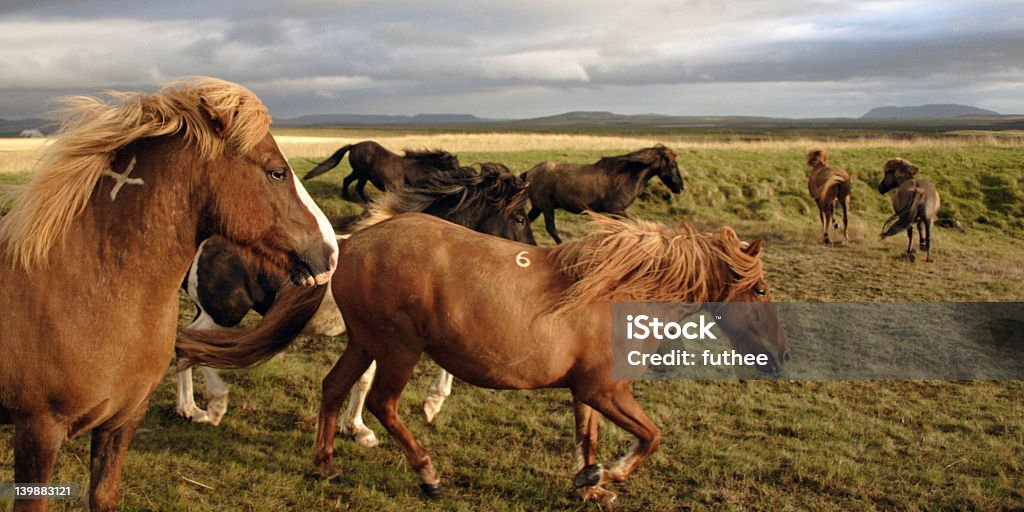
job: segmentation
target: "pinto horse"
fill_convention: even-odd
[[[112,93],[109,100],[87,97],[68,98],[63,126],[25,187],[13,194],[14,206],[0,223],[0,417],[14,424],[14,482],[44,484],[50,481],[60,447],[70,438],[91,430],[90,505],[93,510],[114,510],[118,500],[123,459],[137,427],[145,415],[150,394],[165,373],[173,351],[178,315],[178,288],[201,240],[219,234],[241,247],[252,265],[306,287],[327,283],[337,266],[337,245],[328,222],[296,178],[269,131],[270,117],[257,96],[238,85],[210,77],[169,84],[155,94]],[[46,510],[46,500],[15,500],[15,510]]]
[[[497,163],[482,163],[480,172],[468,166],[449,174],[434,174],[387,194],[367,211],[366,218],[380,219],[408,212],[420,212],[437,216],[476,231],[530,244],[535,244],[525,213],[525,183],[505,166]],[[236,326],[251,309],[262,315],[269,310],[283,281],[250,268],[226,239],[215,237],[203,242],[183,285],[197,308],[197,318],[190,326],[205,329]],[[199,423],[219,424],[227,409],[228,387],[212,368],[200,366],[211,399],[205,411],[197,406],[193,394],[191,367],[178,372],[176,413]],[[360,412],[374,374],[371,368],[355,388],[343,427],[363,446],[376,446],[376,436],[362,421]],[[318,326],[311,331],[340,336],[345,325],[332,298],[329,294],[310,323]],[[428,421],[432,421],[451,391],[452,377],[442,370],[424,406]]]
[[[543,212],[546,230],[556,243],[561,243],[555,224],[554,210],[559,208],[578,214],[586,210],[625,216],[625,211],[635,200],[644,185],[655,175],[675,194],[680,194],[684,186],[676,161],[676,153],[659,143],[654,147],[643,149],[624,155],[604,157],[592,164],[569,164],[552,161],[543,162],[526,171],[522,176],[528,181],[528,194],[532,204],[528,219],[532,222]]]
[[[816,148],[810,150],[807,155],[807,163],[812,169],[808,177],[808,189],[818,208],[823,235],[823,244],[830,245],[829,226],[835,229],[839,228],[838,222],[835,218],[835,204],[839,202],[843,213],[843,229],[844,241],[848,241],[848,211],[850,206],[851,188],[850,176],[844,168],[828,166],[828,157],[826,149]]]
[[[911,263],[916,259],[913,248],[913,226],[916,222],[919,236],[919,248],[926,253],[926,261],[932,261],[930,254],[932,228],[937,217],[941,202],[940,197],[935,187],[930,181],[916,179],[918,167],[901,158],[891,158],[884,166],[884,176],[878,187],[879,193],[884,194],[891,190],[896,189],[892,197],[894,213],[884,224],[881,239],[906,230],[908,238],[908,246],[906,256]]]
[[[379,189],[386,192],[395,190],[397,186],[411,183],[434,172],[456,171],[460,166],[457,157],[446,151],[436,150],[413,151],[407,149],[404,156],[399,156],[373,141],[364,141],[359,143],[343,146],[327,159],[320,163],[304,176],[304,180],[312,179],[336,167],[348,152],[352,173],[344,178],[342,188],[342,198],[349,199],[348,188],[352,181],[357,181],[356,190],[364,202],[368,201],[364,190],[367,180]]]
[[[313,460],[325,479],[339,475],[332,458],[337,416],[349,389],[375,360],[379,368],[366,404],[400,445],[428,497],[439,497],[439,476],[428,455],[398,417],[398,400],[423,352],[455,376],[477,386],[505,389],[568,388],[573,394],[580,462],[574,484],[583,498],[611,501],[615,494],[600,487],[606,483],[624,481],[658,446],[661,432],[644,414],[631,391],[631,382],[612,380],[611,301],[690,302],[767,302],[771,300],[760,259],[761,240],[744,245],[731,228],[703,234],[686,222],[670,228],[656,223],[594,216],[590,235],[550,250],[494,238],[424,215],[406,213],[355,233],[341,247],[339,270],[332,282],[332,293],[348,323],[349,346],[325,379]],[[789,340],[771,308],[760,315],[725,316],[720,323],[739,352],[766,354],[771,370],[779,370],[789,358]],[[219,343],[197,343],[189,356],[199,362],[256,363],[288,340],[247,336],[241,344],[227,336]],[[598,413],[635,436],[638,443],[623,457],[604,467],[596,462]]]

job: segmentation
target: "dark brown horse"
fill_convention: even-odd
[[[368,201],[364,190],[367,180],[382,191],[393,191],[398,185],[409,184],[434,172],[441,171],[453,171],[459,168],[458,158],[446,151],[438,150],[413,151],[407,149],[404,156],[399,156],[372,140],[344,146],[314,168],[304,176],[304,180],[312,179],[332,169],[340,163],[345,154],[349,152],[349,161],[353,171],[343,179],[342,197],[349,199],[348,188],[352,181],[357,181],[356,190],[363,201]]]
[[[543,212],[546,230],[556,243],[561,243],[555,224],[554,210],[559,208],[577,214],[587,210],[625,216],[626,209],[633,203],[643,187],[656,174],[672,192],[678,194],[683,190],[684,184],[676,162],[676,154],[661,144],[624,155],[605,157],[593,164],[569,164],[552,161],[543,162],[528,170],[523,176],[528,182],[528,192],[532,207],[528,216],[531,223]]]
[[[827,246],[830,242],[829,228],[838,229],[839,225],[835,217],[835,206],[837,202],[841,206],[843,215],[843,228],[844,242],[848,241],[848,211],[850,206],[851,190],[850,176],[844,168],[828,166],[828,157],[826,149],[816,148],[810,150],[807,155],[807,164],[812,168],[808,178],[808,189],[818,208],[823,237],[823,243]]]
[[[14,196],[13,207],[0,223],[0,418],[14,424],[14,482],[49,483],[59,451],[65,440],[91,430],[90,505],[93,510],[113,510],[117,504],[123,460],[135,430],[145,414],[149,396],[166,371],[173,350],[178,316],[178,289],[201,240],[220,234],[243,248],[252,265],[305,285],[327,282],[335,269],[338,248],[326,219],[300,185],[269,131],[270,118],[258,97],[240,86],[209,77],[167,86],[156,94],[112,94],[112,101],[84,97],[70,98],[62,131],[47,150],[30,182]],[[16,500],[15,510],[45,510],[45,500]]]
[[[438,496],[440,478],[429,457],[398,416],[398,400],[414,368],[424,352],[457,377],[477,386],[506,389],[569,388],[574,396],[580,463],[574,483],[583,497],[610,501],[615,495],[600,486],[623,481],[658,447],[660,432],[635,401],[629,381],[614,381],[611,374],[611,301],[698,302],[768,302],[770,295],[759,257],[761,241],[743,245],[731,228],[703,234],[685,222],[672,229],[656,223],[594,216],[591,235],[550,250],[489,237],[425,215],[407,213],[357,232],[342,245],[339,269],[331,288],[348,325],[350,345],[324,381],[314,460],[324,478],[339,475],[333,463],[333,444],[338,413],[350,388],[375,359],[379,367],[366,405],[399,443],[428,496]],[[767,355],[770,368],[778,371],[789,358],[789,340],[771,309],[754,321],[752,315],[723,317],[723,326],[738,351]],[[217,364],[256,363],[283,340],[250,336],[245,343],[198,344],[188,357]],[[596,461],[598,413],[638,438],[627,455],[602,468]],[[281,318],[294,316],[292,311],[280,311]]]
[[[884,176],[878,187],[878,191],[883,194],[891,190],[897,190],[892,196],[892,204],[895,213],[883,225],[882,239],[905,230],[908,237],[907,257],[912,263],[916,259],[913,248],[913,225],[916,224],[919,235],[919,249],[926,252],[926,261],[932,261],[930,254],[931,234],[941,203],[940,196],[931,181],[916,179],[918,167],[901,158],[891,158],[884,166]]]
[[[531,227],[525,216],[525,183],[505,166],[497,163],[482,163],[480,172],[468,166],[450,173],[430,175],[384,196],[368,211],[363,220],[374,218],[379,219],[410,212],[420,212],[439,217],[484,233],[535,245]],[[183,285],[197,307],[197,317],[191,326],[197,328],[234,327],[252,309],[262,315],[267,313],[283,283],[282,279],[256,271],[245,264],[244,256],[224,237],[215,237],[203,242]],[[197,406],[193,394],[191,368],[178,373],[176,413],[197,422],[218,425],[227,410],[228,387],[212,368],[200,367],[211,399],[206,411]],[[345,427],[362,445],[376,445],[376,436],[361,421],[361,406],[351,408]],[[339,318],[333,321],[321,322],[330,328],[325,334],[340,335],[345,326],[331,298],[321,308],[319,318],[326,318],[332,313]],[[451,379],[445,372],[438,380],[444,384],[428,402],[435,415],[444,400],[443,391],[450,392]],[[354,398],[357,404],[363,402],[371,375],[366,378],[367,386]],[[335,311],[324,311],[328,306]]]

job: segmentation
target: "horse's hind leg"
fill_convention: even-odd
[[[600,416],[589,406],[574,398],[574,409],[576,436],[577,471],[581,471],[585,468],[591,468],[592,472],[597,471],[599,477],[600,468],[597,464],[596,456]],[[607,504],[614,500],[616,494],[597,486],[578,487],[577,491],[584,501],[596,500]]]
[[[909,261],[914,262],[916,258],[913,247],[913,228],[912,226],[907,229],[908,241],[908,246],[906,256]]]
[[[660,441],[660,430],[646,416],[633,396],[627,383],[621,383],[605,392],[582,397],[583,401],[621,428],[636,436],[637,441],[627,453],[614,462],[606,466],[588,465],[578,472],[573,481],[576,488],[599,486],[612,482],[624,482],[639,465],[644,460],[656,450]],[[608,500],[615,499],[611,495]]]
[[[227,411],[229,390],[226,384],[219,376],[216,370],[212,368],[204,366],[198,367],[204,378],[206,384],[206,388],[211,397],[206,410],[208,417],[208,423],[214,426],[218,426]]]
[[[369,448],[376,447],[379,443],[373,431],[365,426],[362,417],[362,411],[364,407],[366,397],[371,387],[376,370],[376,362],[372,362],[369,367],[360,377],[352,389],[345,415],[341,428],[341,433],[352,436],[358,444]]]
[[[849,242],[848,229],[848,212],[850,205],[850,196],[846,195],[841,202],[843,217],[843,225],[844,243]]]
[[[135,432],[145,415],[149,399],[142,402],[127,421],[115,427],[100,426],[93,430],[91,440],[90,508],[94,511],[116,510],[120,489],[122,468],[124,459]]]
[[[14,481],[18,483],[45,484],[50,482],[60,447],[66,438],[67,431],[50,417],[35,417],[28,419],[15,417],[13,442],[14,452]],[[14,511],[46,511],[48,506],[46,499],[26,500],[14,500]]]
[[[343,199],[350,200],[349,188],[350,184],[357,179],[356,172],[354,171],[343,179],[342,188],[342,195]]]
[[[533,222],[541,214],[541,210],[539,207],[535,206],[531,206],[531,208],[528,214],[528,218],[530,222]]]
[[[557,232],[555,225],[555,214],[553,208],[548,210],[543,210],[544,221],[546,230],[552,238],[557,244],[561,244],[562,242]]]
[[[931,233],[933,224],[932,220],[929,219],[924,221],[924,230],[922,230],[920,224],[919,226],[920,246],[919,244],[920,249],[926,253],[926,261],[931,263],[932,259],[930,253],[930,245]]]
[[[427,498],[440,498],[441,494],[439,485],[440,477],[433,465],[427,452],[418,442],[398,415],[398,404],[401,393],[406,385],[419,358],[419,354],[395,354],[386,361],[379,361],[377,380],[370,392],[367,403],[368,408],[396,439],[406,456],[407,460],[420,479],[420,488]]]
[[[369,201],[368,197],[366,196],[365,189],[368,179],[364,177],[360,176],[356,185],[356,191],[364,203]]]
[[[322,400],[317,425],[317,432],[313,460],[323,478],[335,481],[340,479],[339,474],[333,464],[334,439],[337,426],[337,417],[346,395],[351,387],[370,366],[373,361],[364,347],[354,342],[350,339],[348,347],[325,378],[322,385]]]
[[[824,245],[829,245],[830,243],[828,229],[828,223],[826,217],[825,211],[819,204],[819,219],[823,233],[822,237]]]

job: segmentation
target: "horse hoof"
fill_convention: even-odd
[[[575,488],[592,487],[599,485],[602,470],[601,466],[597,464],[592,464],[586,466],[579,471],[574,478],[573,484]]]
[[[346,483],[342,478],[340,474],[334,474],[334,475],[327,478],[327,480],[330,484],[337,485],[341,485]]]
[[[420,487],[421,491],[426,498],[434,500],[435,499],[441,499],[443,496],[439,484],[420,483]]]
[[[916,256],[912,253],[908,253],[907,256],[908,261],[912,263],[916,261]]]

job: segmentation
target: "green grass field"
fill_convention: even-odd
[[[634,385],[640,403],[663,431],[662,447],[627,483],[608,487],[619,493],[617,510],[1024,510],[1024,383],[1020,382],[642,382]],[[424,360],[408,387],[400,408],[408,426],[428,448],[442,476],[447,498],[437,503],[424,502],[397,445],[369,415],[366,422],[384,440],[380,448],[366,449],[345,438],[336,442],[336,458],[347,485],[317,481],[310,457],[322,378],[344,348],[345,338],[303,338],[278,357],[253,370],[224,372],[232,391],[229,413],[219,428],[191,424],[174,416],[174,383],[170,371],[157,390],[125,465],[122,505],[125,510],[599,510],[599,505],[579,503],[570,486],[575,464],[571,403],[568,391],[490,391],[456,382],[453,395],[432,427],[424,422],[420,406],[437,367]],[[854,180],[850,244],[832,247],[821,246],[817,212],[806,191],[805,147],[764,145],[686,146],[676,148],[687,189],[674,197],[656,180],[630,212],[639,217],[669,222],[686,219],[708,228],[731,224],[744,239],[765,238],[765,269],[776,301],[1024,301],[1024,170],[1024,146],[978,142],[935,144],[925,142],[897,147],[864,143],[832,149],[830,163],[848,168]],[[920,177],[935,181],[943,197],[943,218],[959,221],[965,230],[938,229],[933,236],[933,263],[904,261],[905,236],[879,241],[877,235],[890,211],[889,200],[873,190],[887,157],[904,156],[922,168]],[[520,172],[546,159],[586,162],[634,147],[459,153],[461,162],[499,161]],[[339,184],[349,168],[347,163],[307,186],[329,216],[356,213],[360,206],[340,199]],[[88,486],[88,438],[71,441],[61,457],[55,481]],[[599,453],[602,460],[617,457],[633,440],[605,421]],[[9,427],[0,427],[0,483],[13,479]],[[580,217],[558,214],[562,238],[578,236],[583,228]],[[292,164],[300,175],[313,166],[309,158],[293,155]],[[541,245],[551,244],[539,219],[533,227]],[[0,181],[19,182],[28,176],[25,172],[0,175]],[[54,502],[55,508],[79,508],[82,504]],[[182,320],[190,319],[192,309],[183,301]],[[800,340],[792,340],[798,358]]]

